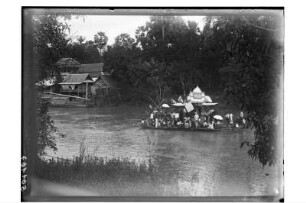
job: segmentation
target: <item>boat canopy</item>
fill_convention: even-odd
[[[198,86],[191,92],[190,92],[187,98],[187,101],[195,104],[212,103],[212,100],[210,96],[206,95],[205,94]],[[214,104],[210,104],[212,105],[216,105],[215,102]],[[208,106],[210,105],[205,105]]]
[[[187,98],[187,101],[193,103],[201,103],[205,102],[205,93],[201,91],[201,90],[198,86],[191,92],[190,92]]]
[[[202,106],[214,106],[218,104],[219,103],[202,103]]]
[[[212,102],[212,100],[210,96],[206,95],[205,94],[198,86],[197,87],[193,89],[194,90],[190,92],[187,98],[187,102],[184,102],[181,96],[179,96],[178,102],[175,102],[173,99],[173,103],[171,105],[175,107],[185,107],[187,103],[190,103],[196,106],[214,106],[218,104],[219,103]]]

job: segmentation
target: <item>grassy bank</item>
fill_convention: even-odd
[[[100,158],[89,156],[84,157],[77,157],[73,159],[39,159],[37,163],[37,171],[36,176],[41,179],[73,187],[75,187],[89,191],[96,195],[119,196],[137,196],[141,195],[148,196],[173,195],[178,195],[179,193],[176,182],[169,179],[167,180],[161,177],[158,173],[158,169],[150,162],[147,164],[143,163],[139,164],[134,161],[126,159],[112,159],[107,161],[102,158]]]

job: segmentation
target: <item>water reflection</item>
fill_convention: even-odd
[[[165,177],[172,178],[177,184],[181,195],[214,196],[243,196],[276,195],[280,189],[279,174],[279,169],[276,167],[266,167],[263,169],[259,163],[250,159],[247,154],[246,149],[240,149],[240,143],[246,139],[250,139],[252,133],[246,130],[242,131],[228,132],[183,132],[142,130],[137,127],[137,123],[143,118],[143,109],[139,108],[115,108],[97,109],[93,108],[89,109],[77,108],[64,109],[60,108],[51,108],[50,111],[51,116],[59,130],[67,136],[65,137],[57,137],[58,153],[50,155],[66,158],[70,158],[79,155],[79,148],[80,142],[84,139],[87,149],[87,153],[102,157],[109,158],[118,157],[123,158],[127,157],[138,162],[147,162],[151,161],[158,169],[160,174]]]

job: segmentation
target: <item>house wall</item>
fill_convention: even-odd
[[[86,83],[82,83],[84,84],[75,85],[75,88],[72,90],[70,87],[69,89],[63,88],[63,85],[61,85],[61,88],[60,92],[63,93],[73,93],[78,94],[78,93],[82,95],[86,93]],[[88,85],[88,94],[91,94],[91,88],[92,84],[90,82]]]

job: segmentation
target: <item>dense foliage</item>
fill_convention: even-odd
[[[235,16],[221,16],[203,17],[204,27],[200,27],[194,22],[185,22],[182,17],[172,16],[152,16],[148,22],[136,30],[136,39],[125,33],[118,35],[113,45],[107,46],[108,38],[104,32],[98,32],[94,37],[94,41],[85,41],[85,37],[79,37],[76,42],[68,38],[66,34],[70,27],[58,20],[56,16],[49,15],[34,18],[35,31],[34,38],[37,64],[42,72],[41,77],[45,76],[46,71],[59,59],[63,57],[71,57],[82,63],[93,63],[103,60],[106,69],[112,73],[112,77],[122,83],[123,95],[123,100],[144,101],[158,104],[172,95],[182,94],[186,95],[197,85],[206,90],[223,90],[229,103],[237,104],[244,112],[249,126],[255,128],[255,137],[254,142],[245,142],[241,145],[246,145],[250,148],[249,153],[252,157],[258,159],[263,165],[275,163],[277,147],[275,133],[281,119],[277,107],[279,103],[283,60],[282,33],[279,16],[270,14],[269,15]]]
[[[67,52],[66,57],[69,57],[75,59],[79,62],[83,64],[90,63],[99,63],[101,62],[101,58],[98,50],[94,42],[90,40],[89,41],[85,41],[85,38],[81,36],[77,39],[77,41],[76,42],[72,42],[67,45]]]
[[[68,38],[67,35],[70,26],[60,20],[64,17],[54,15],[36,15],[32,17],[33,33],[32,37],[34,46],[33,54],[34,70],[37,70],[36,81],[39,81],[48,77],[52,74],[56,76],[57,80],[61,80],[61,77],[58,71],[54,68],[54,64],[60,59],[66,57],[71,57],[82,63],[93,63],[101,61],[101,57],[97,48],[97,45],[92,41],[85,41],[85,37],[79,37],[76,42]],[[56,133],[56,128],[48,113],[48,103],[39,97],[36,100],[38,109],[37,110],[38,140],[38,154],[44,154],[47,147],[53,150],[57,150],[55,140],[54,133]],[[38,87],[37,91],[40,95],[43,87]]]
[[[255,129],[255,142],[245,142],[241,145],[246,145],[250,148],[249,153],[252,157],[259,160],[263,165],[275,163],[277,147],[276,130],[280,118],[278,109],[281,80],[282,68],[282,57],[283,49],[282,45],[280,20],[277,16],[269,15],[265,16],[259,15],[257,16],[231,16],[209,17],[203,18],[205,24],[202,30],[193,22],[185,22],[181,17],[167,16],[153,16],[144,26],[140,26],[136,32],[136,40],[134,45],[123,46],[118,39],[115,44],[105,55],[105,62],[117,78],[126,83],[137,93],[136,97],[156,103],[160,102],[168,95],[182,94],[186,95],[192,88],[198,85],[206,90],[224,90],[228,103],[235,103],[244,112],[248,122],[248,126]],[[129,40],[131,44],[134,40]]]
[[[55,15],[36,15],[38,16],[33,16],[32,20],[33,30],[33,39],[34,51],[33,49],[35,69],[38,73],[37,78],[38,80],[46,78],[52,69],[54,65],[59,59],[65,55],[68,42],[66,32],[70,27],[66,24],[62,23],[58,21],[58,17]]]
[[[258,159],[264,165],[268,164],[271,165],[275,163],[277,158],[277,149],[280,145],[277,143],[276,132],[279,127],[280,113],[279,107],[281,99],[280,95],[280,91],[282,67],[282,48],[276,40],[279,38],[277,30],[278,28],[275,24],[275,18],[258,16],[249,19],[243,18],[239,19],[231,18],[223,18],[218,21],[219,26],[224,26],[218,31],[223,32],[230,29],[232,33],[225,33],[229,38],[228,42],[234,45],[228,53],[227,60],[229,66],[234,66],[235,72],[233,79],[229,85],[224,89],[231,100],[240,104],[242,110],[246,111],[246,117],[248,122],[248,126],[255,129],[255,140],[253,143],[245,142],[241,145],[246,145],[250,147],[249,153],[252,157]]]
[[[37,80],[43,79],[49,76],[51,72],[56,75],[58,75],[54,66],[55,63],[62,58],[71,58],[75,59],[81,63],[96,63],[101,62],[101,57],[99,53],[100,49],[104,47],[107,42],[107,38],[103,32],[98,32],[95,41],[85,41],[86,39],[82,36],[78,36],[76,40],[75,40],[68,36],[70,30],[70,26],[64,21],[72,17],[54,15],[48,14],[50,15],[37,15],[33,16],[32,20],[33,30],[33,42],[34,48],[33,52],[34,56],[35,70],[38,70]]]
[[[47,147],[48,148],[49,148],[56,151],[57,150],[54,133],[56,133],[57,129],[54,125],[53,120],[51,120],[50,116],[48,113],[48,103],[42,99],[38,98],[37,101],[37,117],[38,137],[38,154],[42,155],[46,153],[45,151]]]

